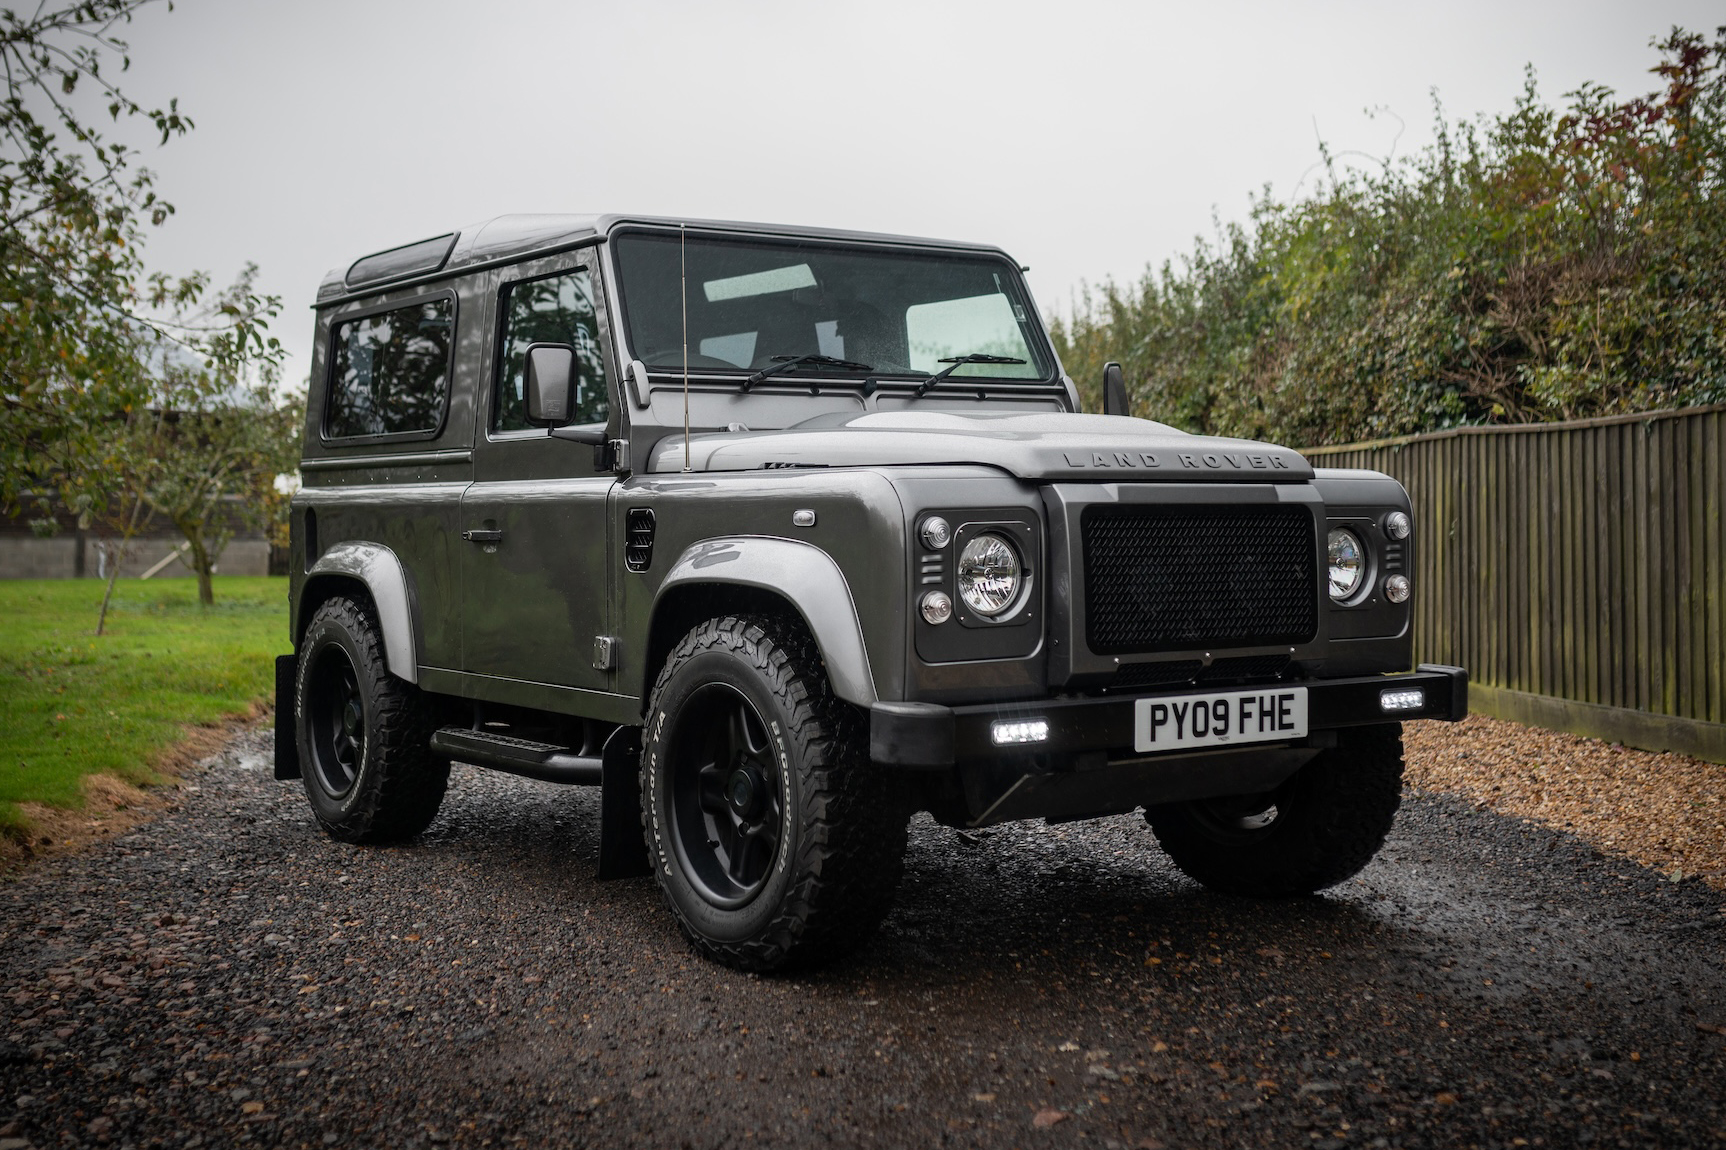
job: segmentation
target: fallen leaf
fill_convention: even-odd
[[[264,1102],[254,1100],[243,1103],[241,1108],[243,1113],[248,1115],[260,1113],[264,1110]]]
[[[1037,1128],[1050,1128],[1067,1119],[1071,1116],[1063,1111],[1051,1109],[1038,1110],[1032,1121],[1033,1126]]]
[[[986,1092],[984,1093],[974,1093],[972,1096],[973,1100],[982,1103],[992,1103],[996,1101],[997,1095],[992,1092]]]
[[[1455,1105],[1458,1101],[1458,1096],[1452,1092],[1438,1092],[1435,1097],[1435,1104],[1440,1105]]]

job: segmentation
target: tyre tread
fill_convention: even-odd
[[[739,970],[756,971],[816,966],[857,948],[872,936],[888,913],[904,869],[909,809],[889,777],[868,768],[866,731],[858,711],[831,694],[818,649],[799,620],[749,615],[731,615],[707,620],[688,633],[671,652],[656,682],[653,698],[658,699],[682,664],[704,652],[725,649],[753,666],[794,721],[785,734],[794,746],[793,759],[808,766],[798,791],[802,809],[791,883],[773,920],[753,939],[732,944],[701,936],[684,921],[661,876],[661,895],[691,945],[703,955]],[[643,771],[642,824],[651,842],[652,779]]]
[[[434,725],[430,706],[418,688],[389,672],[376,611],[368,601],[337,596],[322,603],[305,632],[310,637],[321,623],[345,629],[365,666],[357,670],[375,686],[369,701],[375,725],[367,734],[367,755],[377,771],[372,780],[360,779],[360,802],[348,809],[340,823],[327,818],[314,806],[314,812],[325,831],[341,841],[368,844],[394,843],[413,838],[430,827],[447,789],[450,763],[431,754],[430,740]],[[309,664],[302,660],[303,671],[296,687],[296,707],[302,709]],[[308,787],[314,786],[310,764],[302,759],[302,773]],[[301,747],[309,745],[302,732]]]
[[[1256,843],[1220,844],[1193,816],[1191,803],[1148,809],[1145,815],[1164,851],[1183,873],[1213,890],[1250,897],[1283,897],[1311,893],[1337,885],[1359,873],[1375,856],[1392,827],[1400,801],[1404,762],[1400,724],[1384,724],[1345,730],[1339,743],[1306,765],[1296,779],[1305,813],[1275,836]]]

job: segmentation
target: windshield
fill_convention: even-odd
[[[681,371],[684,363],[683,306],[687,304],[689,366],[696,370],[753,372],[772,367],[777,378],[891,376],[925,377],[952,366],[955,356],[1013,362],[963,362],[953,370],[952,379],[1047,380],[1054,372],[1017,274],[1004,260],[984,256],[828,246],[810,242],[737,240],[688,235],[682,253],[678,235],[627,233],[614,242],[631,349],[649,367]]]

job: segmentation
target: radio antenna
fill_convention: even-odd
[[[689,349],[687,307],[686,225],[680,223],[680,297],[682,308],[683,372],[684,437],[685,455],[683,471],[687,473],[691,470],[690,459],[689,365]]]

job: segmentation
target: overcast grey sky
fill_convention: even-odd
[[[304,379],[313,324],[308,308],[323,272],[371,252],[514,211],[629,211],[820,225],[996,242],[1031,267],[1030,282],[1045,310],[1065,310],[1080,282],[1131,278],[1188,249],[1213,218],[1242,219],[1252,190],[1291,195],[1317,158],[1315,129],[1336,150],[1409,152],[1429,140],[1435,87],[1452,117],[1508,109],[1531,62],[1549,98],[1590,79],[1638,94],[1655,86],[1648,40],[1677,24],[1706,32],[1726,18],[1717,0],[1449,0],[1445,3],[1114,3],[1107,0],[887,0],[850,4],[568,0],[178,0],[174,10],[148,9],[124,35],[133,46],[132,92],[146,102],[177,95],[198,128],[147,158],[180,214],[150,239],[149,262],[160,270],[210,269],[224,283],[249,259],[288,307],[278,332],[293,353],[288,380]]]

